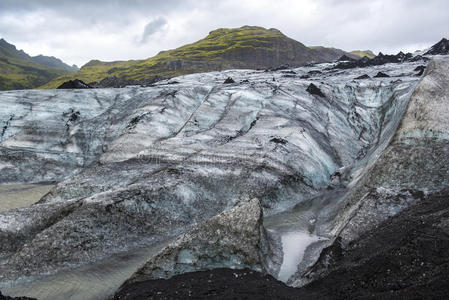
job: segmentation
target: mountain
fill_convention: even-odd
[[[226,29],[218,29],[210,32],[208,36],[203,39],[176,49],[161,52],[157,55],[145,60],[139,60],[108,62],[103,62],[96,60],[91,61],[85,65],[76,73],[60,77],[43,86],[42,88],[56,88],[64,82],[70,80],[79,79],[87,83],[95,81],[100,81],[108,77],[114,77],[124,80],[147,80],[158,76],[167,78],[186,74],[229,69],[266,69],[282,65],[301,66],[313,62],[326,62],[336,60],[347,52],[335,49],[331,50],[326,48],[310,49],[301,43],[286,36],[277,29],[269,29],[253,26],[244,26],[240,28]]]
[[[15,46],[0,38],[0,90],[23,89],[35,88],[49,81],[54,78],[70,72],[74,72],[78,69],[65,64],[60,60],[56,58],[39,55],[34,57],[30,56],[22,50],[17,50]]]

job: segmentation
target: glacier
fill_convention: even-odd
[[[55,183],[54,187],[34,205],[0,212],[0,288],[26,290],[27,281],[45,282],[45,277],[99,262],[115,255],[166,243],[243,203],[258,199],[263,213],[263,226],[269,233],[268,243],[274,245],[272,256],[282,254],[282,241],[294,232],[306,234],[307,244],[297,268],[298,274],[304,272],[317,258],[321,250],[330,243],[346,219],[340,215],[347,212],[345,197],[390,142],[405,111],[411,95],[420,79],[413,70],[423,62],[418,61],[356,69],[340,70],[332,68],[334,64],[322,64],[288,70],[269,71],[257,70],[235,70],[187,75],[159,82],[149,87],[132,86],[119,89],[9,91],[0,93],[0,184]],[[266,271],[278,277],[282,262],[274,259]],[[354,79],[363,74],[374,75],[380,71],[391,77],[366,79]],[[313,83],[324,96],[312,94],[307,90]],[[232,77],[236,83],[224,84],[227,77]],[[267,264],[262,256],[257,266]]]

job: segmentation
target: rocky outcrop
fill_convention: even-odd
[[[166,79],[160,76],[156,76],[149,78],[137,80],[133,79],[128,79],[122,78],[124,77],[119,78],[115,76],[109,76],[111,77],[107,77],[102,80],[98,82],[90,82],[88,85],[95,88],[121,88],[129,86],[141,86],[143,87],[150,86],[155,83],[159,81]]]
[[[398,54],[394,55],[385,55],[381,53],[371,59],[366,56],[359,60],[353,60],[347,59],[346,61],[342,61],[333,67],[337,69],[362,68],[370,66],[376,66],[385,64],[390,63],[401,63],[407,61],[413,62],[422,61],[426,61],[430,58],[420,55],[413,55],[409,53],[404,54],[403,52],[399,52]],[[449,42],[445,37],[441,41],[431,47],[424,55],[449,55]]]
[[[124,286],[137,282],[145,281],[150,279],[169,278],[175,275],[191,272],[225,267],[235,269],[249,268],[256,271],[277,274],[282,258],[272,254],[280,253],[280,249],[273,251],[272,247],[280,247],[267,238],[267,233],[262,224],[262,209],[258,200],[254,199],[246,203],[242,203],[233,208],[222,213],[193,228],[189,231],[183,234],[153,257],[126,282]]]
[[[444,38],[436,44],[431,47],[425,54],[426,55],[448,55],[449,53],[449,40],[445,38]]]
[[[409,60],[413,58],[411,53],[404,54],[403,52],[399,52],[398,54],[394,55],[385,55],[381,53],[371,59],[366,56],[359,60],[353,61],[346,61],[338,63],[334,68],[337,69],[364,68],[370,66],[376,66],[385,64],[390,63],[401,63]]]
[[[78,79],[74,79],[76,80],[70,80],[65,82],[56,88],[59,89],[83,89],[92,88],[91,86]]]

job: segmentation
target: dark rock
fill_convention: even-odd
[[[336,61],[342,62],[340,61],[355,61],[357,60],[353,58],[346,55],[346,54],[342,56]]]
[[[230,77],[228,77],[224,82],[224,84],[232,84],[236,82]]]
[[[425,69],[425,66],[423,65],[419,65],[421,66],[417,66],[414,70],[415,71],[420,71]]]
[[[312,70],[307,73],[311,76],[312,76],[320,74],[322,74],[322,72],[318,70]]]
[[[79,118],[80,114],[80,112],[78,111],[74,112],[73,112],[70,117],[69,120],[70,122],[74,122]]]
[[[425,54],[426,55],[448,55],[449,53],[449,40],[445,38],[444,38],[436,44],[431,47]]]
[[[311,77],[308,75],[303,75],[299,77],[301,78],[299,79],[307,79]]]
[[[288,142],[284,139],[275,137],[275,138],[270,139],[270,142],[272,142],[284,145]]]
[[[413,70],[418,72],[418,73],[414,75],[419,76],[421,76],[424,72],[426,67],[423,65],[421,65],[417,67]]]
[[[34,298],[24,297],[14,297],[6,296],[1,293],[1,290],[0,293],[0,300],[38,300]]]
[[[92,88],[91,86],[87,84],[80,80],[76,79],[75,80],[71,80],[67,81],[60,85],[57,89],[83,89]]]
[[[291,70],[287,70],[289,71],[284,71],[281,73],[286,74],[291,74],[295,75],[297,73]]]
[[[200,299],[301,299],[318,299],[321,295],[306,291],[302,291],[296,288],[290,287],[270,276],[249,269],[237,270],[221,268],[208,271],[191,272],[175,276],[169,279],[150,280],[142,282],[132,283],[127,285],[117,294],[112,298],[116,300],[129,299],[137,300],[142,299],[185,299],[189,298]]]
[[[316,95],[321,97],[325,97],[325,96],[322,92],[317,86],[312,83],[311,83],[306,90],[309,93],[313,95]]]
[[[369,75],[365,74],[362,75],[355,78],[353,79],[370,79],[371,77]]]
[[[319,261],[320,267],[326,270],[327,275],[305,286],[302,290],[316,293],[324,293],[335,299],[403,299],[407,298],[416,299],[445,299],[449,294],[449,286],[446,281],[449,273],[449,209],[448,205],[449,197],[449,190],[445,189],[432,195],[394,217],[387,219],[384,223],[363,235],[358,239],[350,243],[343,252],[339,239],[330,247],[323,251]]]
[[[389,75],[382,72],[378,72],[374,77],[375,78],[390,77]]]
[[[243,80],[242,79],[241,83],[247,83],[251,82],[247,79]]]

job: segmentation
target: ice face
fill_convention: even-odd
[[[343,173],[338,184],[346,185],[356,170],[361,167],[386,144],[406,106],[409,94],[418,80],[413,71],[419,62],[360,69],[338,71],[327,69],[330,65],[294,69],[293,77],[280,71],[231,70],[178,77],[175,84],[162,81],[151,87],[139,88],[50,91],[16,91],[0,93],[0,121],[3,126],[0,142],[0,183],[26,183],[44,181],[59,181],[58,185],[37,204],[32,207],[0,214],[2,244],[14,243],[11,248],[0,250],[10,257],[3,278],[14,278],[24,270],[29,275],[89,262],[114,253],[153,243],[177,235],[241,202],[257,197],[261,202],[267,217],[311,198],[331,186],[331,177],[337,178],[336,171]],[[390,74],[390,78],[353,80],[364,73],[375,74],[380,71]],[[25,234],[22,227],[16,228],[11,221],[28,219]],[[325,97],[310,94],[307,90],[312,82]],[[305,80],[299,78],[313,69],[322,71]],[[227,77],[233,77],[235,84],[222,84]],[[53,206],[55,213],[45,218],[46,212]],[[328,206],[321,211],[328,213],[334,206]],[[317,224],[323,224],[317,212]]]

